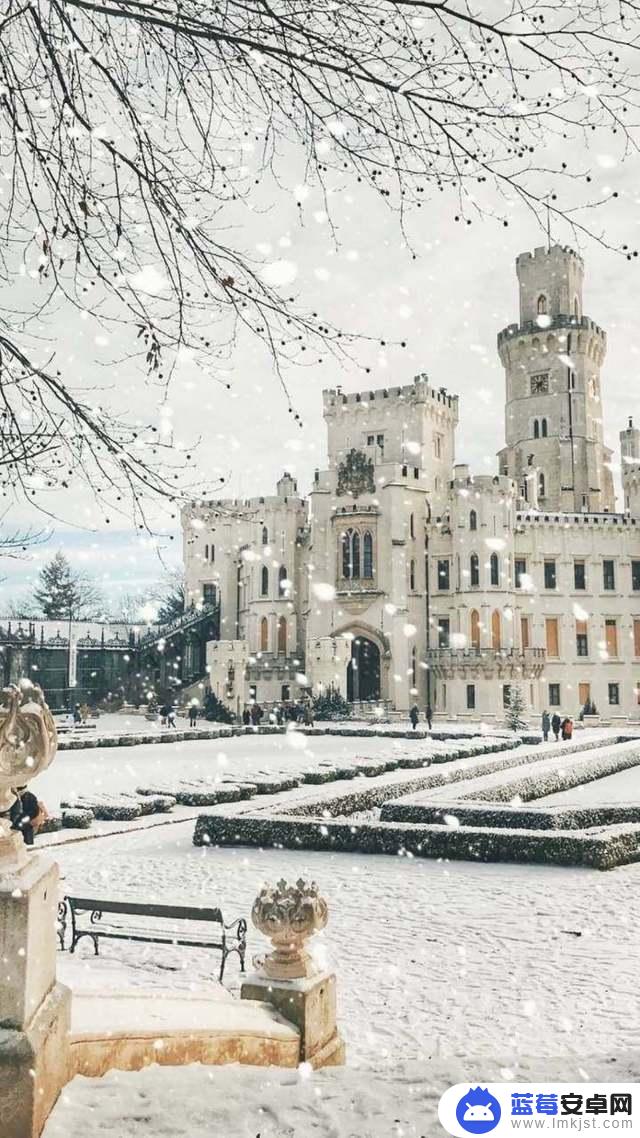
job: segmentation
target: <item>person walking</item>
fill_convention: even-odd
[[[195,703],[191,703],[189,707],[189,722],[190,728],[195,728],[197,723],[198,711],[197,705]]]
[[[545,709],[542,714],[541,724],[544,742],[548,741],[549,730],[551,726],[551,722],[549,714],[547,710]]]
[[[413,730],[416,730],[419,719],[419,709],[415,703],[411,708],[409,716],[411,721]]]
[[[433,711],[431,706],[429,702],[426,708],[426,718],[429,732],[432,730]]]
[[[553,732],[556,741],[558,741],[561,727],[561,720],[559,715],[556,711],[553,716],[551,720],[551,728]]]
[[[562,740],[568,740],[572,739],[573,725],[572,721],[570,717],[566,717],[563,721],[561,726],[561,730]]]
[[[73,720],[74,726],[79,726],[82,722],[82,716],[79,704],[75,704],[73,711]]]
[[[245,705],[242,714],[242,721],[245,726],[251,725],[251,713],[249,707]]]
[[[176,728],[175,715],[175,707],[169,703],[167,706],[167,726],[171,728]]]

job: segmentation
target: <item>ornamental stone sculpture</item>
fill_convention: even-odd
[[[257,929],[270,939],[275,950],[265,958],[260,968],[264,975],[273,980],[289,980],[313,976],[318,971],[305,948],[305,943],[313,934],[326,926],[328,918],[328,908],[326,900],[320,896],[315,882],[308,883],[300,879],[293,885],[281,880],[274,886],[264,886],[255,901],[252,910],[252,920]]]
[[[24,679],[19,686],[13,685],[3,690],[0,708],[0,863],[25,861],[26,853],[20,835],[12,831],[9,812],[16,799],[16,789],[23,786],[49,766],[57,751],[57,735],[55,723],[40,688]]]

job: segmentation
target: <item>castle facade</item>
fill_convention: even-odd
[[[338,389],[323,392],[328,458],[305,499],[288,473],[282,476],[273,496],[193,503],[182,512],[187,593],[194,603],[220,601],[220,639],[207,644],[208,677],[215,693],[236,709],[251,698],[268,704],[335,686],[351,702],[406,713],[414,703],[444,716],[502,719],[512,685],[519,685],[530,709],[575,715],[593,703],[603,719],[640,717],[640,432],[630,423],[620,434],[624,509],[616,513],[610,451],[604,444],[601,371],[606,351],[606,333],[582,311],[583,261],[572,249],[556,245],[517,257],[520,321],[498,333],[498,349],[505,373],[505,440],[495,476],[475,476],[453,458],[459,399],[419,374],[410,385],[347,394]]]

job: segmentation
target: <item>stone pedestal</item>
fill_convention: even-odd
[[[301,1037],[300,1046],[300,1062],[306,1062],[315,1068],[344,1064],[345,1058],[345,1045],[338,1033],[336,1021],[336,976],[329,973],[321,973],[314,976],[293,980],[273,980],[258,974],[248,977],[241,986],[241,998],[268,1002],[299,1029]]]
[[[58,866],[32,852],[23,864],[0,863],[0,1050],[0,1110],[2,1121],[2,1138],[38,1138],[62,1087],[67,1082],[69,1063],[68,1041],[71,993],[56,981],[56,922],[58,895]]]

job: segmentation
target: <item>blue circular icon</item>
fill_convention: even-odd
[[[487,1090],[479,1086],[472,1088],[459,1100],[456,1110],[456,1117],[459,1124],[462,1128],[471,1134],[486,1134],[492,1130],[498,1125],[501,1115],[501,1108],[497,1099]]]

